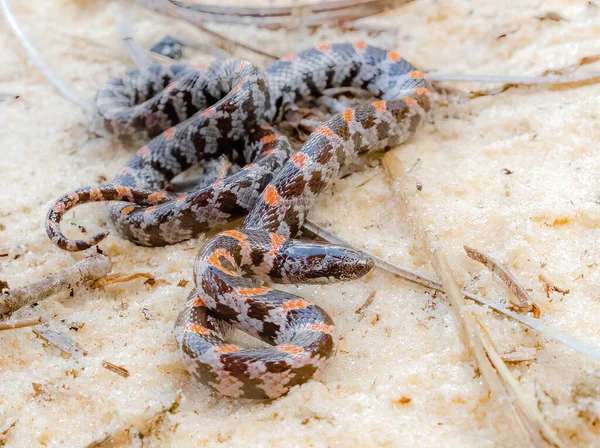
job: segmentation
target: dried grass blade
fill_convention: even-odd
[[[501,83],[513,85],[527,85],[550,84],[559,85],[563,84],[568,85],[587,82],[592,83],[600,82],[600,74],[593,74],[582,76],[530,76],[508,75],[462,75],[442,74],[428,73],[426,78],[433,82],[445,82],[449,81],[464,82],[495,83]]]
[[[530,423],[541,436],[549,443],[557,447],[564,447],[554,430],[546,423],[539,411],[526,396],[497,351],[489,334],[486,328],[479,320],[475,314],[471,314],[474,320],[479,326],[483,344],[489,359],[500,375],[512,399],[517,402],[519,411]]]
[[[416,187],[411,188],[410,175],[411,171],[405,174],[400,162],[391,152],[384,157],[384,165],[394,181],[399,195],[412,219],[412,224],[418,237],[422,240],[426,253],[431,254],[432,264],[444,287],[445,293],[462,328],[463,335],[484,379],[488,385],[492,394],[503,409],[506,417],[530,444],[541,446],[538,435],[527,426],[526,421],[522,416],[528,412],[523,408],[517,408],[509,398],[510,393],[506,388],[495,370],[488,357],[495,349],[485,346],[481,332],[472,314],[468,313],[465,308],[463,295],[453,275],[444,252],[443,245],[435,232],[425,219],[424,210],[419,197],[415,193]],[[505,372],[501,372],[502,380],[507,382],[511,380],[504,377]],[[521,436],[516,436],[517,440],[522,440]]]
[[[524,288],[519,283],[515,277],[500,263],[488,255],[478,250],[469,247],[465,245],[463,247],[467,255],[472,259],[482,264],[498,277],[509,289],[514,295],[517,298],[518,302],[512,304],[518,309],[518,311],[526,313],[534,309],[534,316],[539,318],[539,309]],[[535,312],[536,309],[538,313]]]
[[[123,283],[132,281],[139,278],[144,278],[149,285],[152,286],[156,284],[168,284],[164,279],[158,279],[153,275],[149,273],[141,272],[142,273],[127,274],[121,273],[105,276],[94,281],[91,285],[94,288],[101,288],[112,285],[118,283]]]

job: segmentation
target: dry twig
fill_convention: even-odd
[[[5,291],[0,296],[0,315],[13,312],[27,305],[41,301],[57,293],[65,291],[91,280],[97,279],[107,274],[111,268],[111,263],[109,257],[99,254],[95,254],[57,273],[52,274],[37,282]]]
[[[416,193],[417,189],[410,178],[415,166],[405,174],[399,161],[391,152],[384,157],[384,165],[396,183],[397,191],[408,211],[407,215],[412,218],[412,224],[418,236],[424,244],[426,253],[431,254],[432,264],[444,287],[446,296],[450,302],[462,329],[463,335],[483,377],[488,385],[492,394],[496,399],[514,426],[523,435],[516,437],[520,440],[525,437],[528,445],[544,446],[544,439],[557,446],[561,446],[560,440],[541,418],[539,411],[531,406],[487,336],[482,333],[479,322],[474,315],[468,312],[465,307],[463,295],[452,273],[440,240],[426,220],[420,199]],[[496,374],[495,367],[500,375]]]
[[[537,355],[537,351],[535,347],[519,347],[519,348],[509,353],[505,353],[500,356],[504,362],[515,363],[531,361],[535,360]]]
[[[492,273],[496,274],[501,281],[505,284],[518,300],[518,301],[512,305],[520,312],[529,312],[533,309],[534,317],[538,318],[540,315],[540,311],[538,306],[534,302],[526,291],[519,283],[515,277],[503,266],[497,261],[485,253],[469,247],[465,245],[463,247],[467,255],[472,259],[479,262],[489,269]]]

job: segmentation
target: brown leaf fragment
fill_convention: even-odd
[[[102,362],[102,366],[106,369],[121,376],[125,378],[129,377],[130,375],[129,371],[125,368],[121,366],[118,366],[108,361],[104,360]]]
[[[364,318],[364,314],[366,310],[370,307],[373,302],[376,295],[376,291],[374,289],[369,295],[365,301],[359,308],[355,310],[355,313],[360,315],[358,319],[358,323],[359,322]]]
[[[546,275],[542,273],[543,274],[539,274],[538,279],[544,284],[544,288],[547,298],[550,298],[550,293],[555,292],[565,295],[570,293],[570,289],[563,289],[558,287],[551,282]]]
[[[492,272],[497,275],[500,280],[506,285],[516,298],[517,302],[511,302],[516,311],[523,312],[528,312],[534,309],[535,304],[525,289],[521,286],[513,275],[503,266],[499,262],[482,252],[467,246],[463,246],[465,251],[470,258],[481,263]],[[539,312],[539,307],[537,311]]]
[[[183,287],[188,286],[186,285],[190,282],[188,280],[182,279],[177,283],[178,288],[179,287]]]

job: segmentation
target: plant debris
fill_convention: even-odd
[[[492,394],[502,408],[506,417],[514,424],[514,428],[519,430],[520,435],[514,435],[519,440],[523,440],[526,444],[542,447],[545,440],[559,447],[563,445],[552,429],[546,424],[537,408],[533,407],[525,396],[517,382],[501,359],[484,327],[474,314],[468,313],[464,306],[464,297],[452,273],[441,242],[431,225],[426,221],[421,202],[410,179],[419,161],[405,174],[398,159],[390,152],[384,158],[384,165],[397,186],[398,193],[406,207],[408,216],[412,217],[411,223],[425,247],[425,252],[430,254],[433,267],[440,278],[446,295],[459,322],[471,353],[477,362],[478,367]]]
[[[0,433],[0,447],[5,445],[7,441],[10,432],[13,427],[17,424],[17,420],[14,420],[8,424],[5,429],[3,429]]]
[[[358,322],[359,322],[364,318],[364,314],[365,312],[372,304],[376,295],[376,291],[374,289],[368,296],[365,302],[357,309],[355,311],[356,314],[359,314]]]
[[[539,332],[545,336],[563,344],[595,360],[600,361],[600,348],[590,345],[563,333],[542,323],[538,320],[525,315],[514,312],[497,303],[462,289],[462,294],[467,298],[474,301],[515,320]],[[442,284],[424,275],[416,273],[408,269],[399,266],[357,247],[309,220],[305,220],[303,230],[307,231],[323,239],[332,243],[345,245],[359,251],[361,251],[373,259],[377,267],[404,279],[437,291],[444,292]]]
[[[546,275],[542,273],[543,274],[539,274],[538,279],[544,284],[544,288],[546,295],[547,298],[550,298],[550,294],[554,292],[561,293],[559,294],[566,295],[570,293],[570,289],[563,289],[556,286],[550,281]]]
[[[408,404],[413,400],[409,397],[403,396],[393,401],[393,404],[396,405],[403,405]]]
[[[535,318],[540,318],[540,309],[534,302],[524,288],[520,285],[516,279],[505,267],[488,255],[482,252],[464,245],[463,247],[467,255],[472,259],[479,262],[489,269],[493,273],[507,286],[517,299],[517,302],[511,302],[513,308],[520,312],[527,312],[532,311]]]
[[[149,286],[162,285],[169,284],[166,280],[160,279],[156,279],[152,274],[148,273],[140,272],[142,273],[127,274],[121,273],[109,275],[98,279],[93,282],[91,286],[94,288],[102,288],[119,283],[129,282],[139,278],[144,278],[147,280],[143,283]]]
[[[164,421],[166,415],[175,413],[179,406],[182,398],[181,392],[179,392],[171,403],[164,406],[157,412],[147,419],[137,422],[135,427],[129,424],[122,426],[116,430],[107,431],[100,437],[91,443],[85,446],[85,448],[108,448],[126,446],[144,446],[140,441],[156,432]]]
[[[534,347],[520,347],[509,353],[502,354],[501,357],[504,362],[512,363],[516,363],[532,361],[536,359],[537,355],[537,349]]]
[[[562,15],[556,12],[552,11],[549,11],[545,13],[536,17],[538,19],[542,21],[547,20],[558,22],[565,20],[566,20]]]
[[[0,247],[0,257],[9,257],[9,259],[17,259],[27,251],[27,246],[24,244],[13,246],[8,246]]]
[[[37,282],[20,287],[3,291],[0,295],[0,315],[13,312],[23,307],[43,300],[55,294],[67,291],[88,281],[100,278],[107,274],[111,269],[112,265],[110,260],[106,255],[96,254],[76,263],[62,271],[52,274]]]
[[[33,332],[48,343],[58,348],[66,357],[71,358],[71,357],[77,360],[81,360],[85,356],[87,356],[88,352],[80,347],[69,338],[53,329],[47,324],[41,324],[32,328]]]
[[[129,377],[130,375],[129,371],[125,368],[121,366],[118,366],[106,360],[102,360],[102,366],[106,369],[121,376],[125,378]]]
[[[37,325],[43,322],[41,317],[34,319],[25,319],[11,322],[7,320],[0,322],[0,331],[28,327]]]

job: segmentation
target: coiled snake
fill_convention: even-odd
[[[243,60],[218,61],[203,70],[177,64],[168,68],[153,66],[145,72],[134,71],[111,81],[108,88],[98,93],[97,106],[107,129],[119,135],[143,129],[156,137],[135,154],[110,184],[76,190],[61,197],[49,211],[46,226],[49,237],[58,247],[73,251],[87,249],[106,237],[106,232],[86,240],[72,241],[60,234],[59,222],[66,211],[79,204],[96,201],[120,201],[109,210],[112,223],[125,237],[141,245],[159,246],[189,239],[214,226],[247,214],[242,229],[225,231],[208,240],[199,251],[194,267],[195,288],[176,321],[175,334],[182,359],[191,374],[226,396],[249,398],[275,398],[320,373],[328,360],[335,354],[337,341],[333,322],[324,310],[301,297],[264,286],[265,280],[277,283],[325,283],[359,278],[371,270],[374,262],[360,252],[342,246],[294,240],[318,194],[339,177],[340,170],[354,161],[362,153],[398,145],[413,134],[423,114],[430,109],[429,92],[423,74],[395,53],[361,43],[324,45],[281,58],[263,71]],[[282,111],[304,98],[321,95],[326,88],[350,86],[368,90],[380,100],[350,108],[329,118],[313,132],[300,151],[293,154],[289,142],[270,125],[281,118]],[[173,178],[201,160],[212,160],[223,155],[247,165],[235,173],[224,171],[213,182],[176,195],[164,190]],[[225,342],[221,330],[222,321],[270,344],[263,348],[245,348]]]

